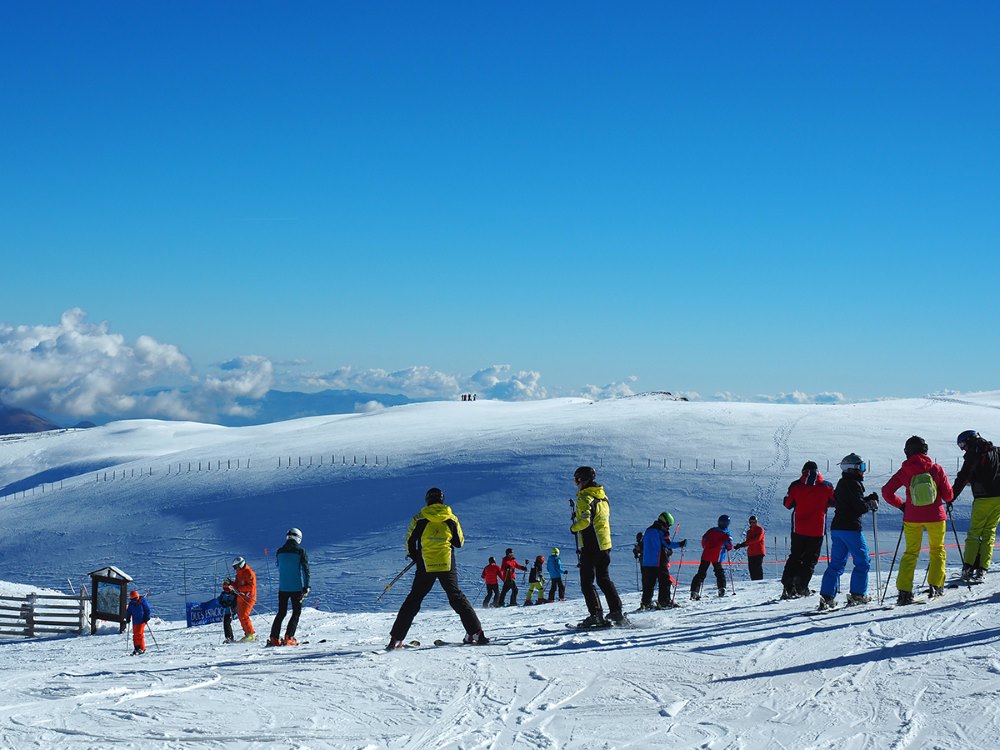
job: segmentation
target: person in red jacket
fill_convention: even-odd
[[[498,584],[501,574],[501,568],[496,562],[495,558],[491,556],[488,561],[481,574],[481,578],[485,581],[486,587],[486,596],[483,601],[482,607],[499,607],[499,596],[500,597]],[[491,597],[493,601],[490,603]]]
[[[794,511],[790,550],[782,575],[783,592],[781,599],[792,599],[813,594],[809,586],[821,550],[826,528],[826,514],[828,508],[834,507],[834,486],[828,481],[824,480],[818,469],[816,462],[810,460],[804,463],[800,478],[791,483],[783,503],[786,508]]]
[[[746,532],[744,541],[735,545],[734,549],[747,548],[748,567],[751,580],[763,580],[763,560],[766,554],[765,531],[759,524],[756,516],[749,516],[749,526]]]
[[[930,562],[928,570],[929,597],[941,596],[944,592],[946,553],[944,542],[946,531],[946,504],[953,500],[953,489],[943,468],[927,455],[928,445],[921,436],[911,436],[906,442],[904,448],[906,459],[897,471],[881,489],[881,495],[887,503],[903,511],[903,530],[906,540],[906,548],[901,558],[896,582],[898,593],[897,602],[903,604],[912,603],[913,576],[924,534],[926,528],[930,551]],[[905,488],[905,501],[895,494],[900,487]]]
[[[503,581],[503,586],[500,595],[500,601],[498,606],[517,606],[517,600],[518,588],[516,584],[516,576],[518,570],[524,571],[528,568],[519,564],[511,548],[508,548],[500,564],[501,570],[501,577]],[[506,595],[508,591],[512,591],[509,603],[505,604]]]
[[[708,566],[712,566],[716,577],[718,588],[718,594],[721,598],[726,595],[726,578],[721,562],[727,551],[733,549],[732,538],[728,530],[730,519],[728,515],[723,515],[719,517],[717,526],[710,529],[703,535],[702,540],[703,551],[698,571],[692,579],[690,597],[694,600],[701,599],[701,588],[707,574]]]

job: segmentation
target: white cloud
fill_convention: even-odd
[[[615,382],[602,386],[587,385],[576,394],[588,398],[599,400],[635,395],[635,391],[630,387],[638,380],[638,376],[629,376],[622,382]]]

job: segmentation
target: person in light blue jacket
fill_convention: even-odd
[[[560,601],[565,601],[565,579],[566,571],[561,562],[559,548],[553,546],[547,565],[547,570],[550,582],[550,587],[548,597],[548,602],[553,602],[557,589]]]
[[[276,563],[279,574],[279,602],[278,611],[273,622],[267,646],[281,646],[298,645],[298,641],[294,637],[301,612],[302,604],[310,589],[310,575],[308,557],[305,549],[301,547],[302,533],[298,528],[291,528],[286,535],[286,542],[276,551]],[[284,638],[280,638],[282,624],[290,601],[292,608],[292,614],[288,622]]]
[[[674,517],[668,512],[663,512],[643,534],[643,542],[641,558],[642,592],[640,610],[663,609],[674,605],[675,596],[671,596],[671,577],[669,567],[669,560],[673,550],[686,546],[686,540],[672,542],[669,529],[674,525]],[[654,607],[652,600],[653,592],[658,587],[657,603]]]

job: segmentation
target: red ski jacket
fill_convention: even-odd
[[[750,525],[747,531],[744,543],[746,546],[748,556],[762,556],[766,554],[765,535],[765,530],[760,524]]]
[[[783,503],[785,507],[795,511],[793,529],[794,533],[809,537],[823,537],[825,533],[826,511],[834,506],[834,486],[828,481],[824,480],[819,472],[804,472],[801,478],[791,483]]]
[[[947,520],[946,510],[944,504],[953,500],[953,489],[942,467],[925,454],[917,454],[906,459],[898,470],[881,489],[882,496],[888,504],[903,510],[903,522],[929,523]],[[929,473],[937,486],[937,497],[934,503],[923,506],[912,505],[910,494],[910,482],[913,477],[923,473]],[[906,491],[906,498],[905,502],[895,493],[902,486]]]
[[[701,557],[701,561],[722,562],[724,551],[733,549],[732,538],[729,532],[720,528],[716,527],[708,530],[703,536],[702,540],[703,552]]]
[[[501,562],[501,580],[508,581],[515,579],[517,570],[528,570],[525,566],[520,565],[513,556],[509,557],[505,556]]]
[[[483,570],[481,576],[488,585],[496,585],[501,574],[501,567],[495,563],[489,563]]]

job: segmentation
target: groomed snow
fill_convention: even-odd
[[[722,747],[837,748],[976,747],[997,734],[999,583],[951,590],[941,602],[889,610],[867,607],[807,617],[815,601],[774,602],[788,516],[779,501],[805,459],[834,464],[852,450],[872,461],[868,487],[876,492],[902,457],[902,444],[911,433],[922,434],[951,477],[956,471],[955,434],[970,427],[1000,438],[1000,397],[980,393],[975,398],[923,399],[836,406],[682,403],[650,397],[595,403],[570,399],[515,404],[492,402],[420,404],[364,415],[345,415],[240,429],[149,421],[117,423],[93,430],[20,437],[0,442],[0,487],[22,488],[0,502],[2,575],[23,591],[79,585],[87,572],[111,563],[130,573],[157,613],[148,655],[133,658],[116,628],[95,637],[0,641],[0,747],[92,747],[577,748]],[[681,566],[683,609],[632,615],[639,628],[580,633],[564,627],[586,615],[572,572],[572,539],[566,530],[573,468],[594,463],[611,496],[616,549],[612,573],[632,610],[638,605],[630,543],[663,510],[671,510],[692,543],[724,512],[732,515],[735,534],[751,511],[762,519],[772,548],[765,582],[747,582],[742,561],[735,567],[737,596],[689,602],[683,596],[692,568]],[[480,611],[487,634],[506,641],[493,647],[428,647],[380,654],[409,576],[376,607],[372,601],[404,563],[403,534],[429,485],[441,486],[462,522],[469,544],[457,554],[465,590],[474,599],[485,559],[512,545],[523,560],[559,545],[571,571],[568,601],[538,607]],[[302,618],[297,649],[221,644],[221,625],[184,629],[182,601],[212,598],[233,554],[244,554],[260,575],[257,632],[266,634],[275,602],[263,548],[274,552],[289,525],[301,527],[312,559],[314,594]],[[425,644],[436,638],[461,639],[461,625],[435,589],[409,635]],[[900,528],[898,512],[884,507],[878,516],[883,583]],[[967,490],[955,506],[962,542],[971,499]]]

